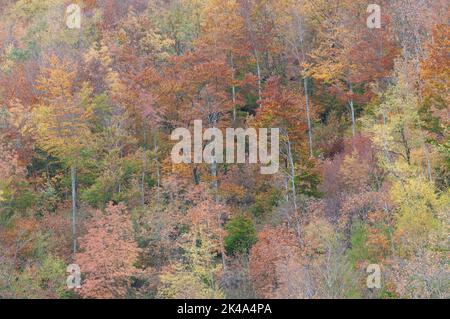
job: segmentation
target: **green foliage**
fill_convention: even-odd
[[[299,186],[299,193],[311,197],[321,197],[322,195],[318,188],[321,182],[319,174],[316,172],[308,170],[302,170],[301,174],[295,178],[296,182]],[[313,165],[310,165],[310,169],[313,169]]]
[[[357,263],[361,261],[369,261],[369,251],[367,245],[367,227],[362,221],[358,221],[352,225],[350,243],[351,241],[351,248],[349,252],[350,260],[355,267]]]
[[[30,189],[30,185],[25,181],[20,181],[16,183],[16,189],[13,191],[7,188],[2,190],[0,188],[0,224],[5,224],[16,213],[24,213],[35,204],[38,197],[38,195]]]
[[[81,192],[81,198],[94,207],[102,207],[110,201],[119,202],[129,202],[138,197],[137,185],[140,181],[142,171],[142,162],[140,154],[136,154],[126,157],[120,158],[117,148],[106,155],[101,164],[102,174],[94,179],[96,180]],[[143,183],[147,186],[152,186],[154,182],[147,173]]]
[[[58,298],[66,298],[71,296],[71,293],[67,290],[66,281],[67,276],[66,271],[66,265],[63,261],[58,258],[52,256],[48,256],[44,261],[40,269],[38,274],[39,282],[39,286],[43,289],[47,290],[50,289],[54,291]]]
[[[257,217],[261,217],[271,212],[274,206],[276,206],[279,200],[280,194],[276,189],[272,189],[267,192],[258,192],[255,196],[255,201],[253,205],[249,209],[253,216]]]
[[[49,255],[42,260],[42,262],[38,268],[32,266],[27,268],[22,272],[18,274],[17,279],[12,284],[11,288],[15,295],[20,298],[34,299],[35,298],[66,298],[73,297],[73,293],[67,290],[66,281],[67,276],[66,271],[66,264],[56,257]]]
[[[37,210],[42,213],[43,212],[53,212],[56,210],[57,206],[60,201],[59,195],[55,188],[50,185],[49,185],[37,195],[39,196],[37,197],[35,205]]]
[[[252,246],[257,240],[256,232],[255,228],[251,219],[242,215],[240,215],[233,218],[226,224],[225,229],[227,233],[226,237],[224,238],[225,248],[228,255],[247,254]]]

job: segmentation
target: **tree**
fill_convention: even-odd
[[[270,70],[269,57],[278,53],[279,49],[275,32],[275,28],[273,16],[270,12],[269,1],[265,0],[239,0],[239,14],[243,20],[243,29],[242,31],[248,44],[248,50],[252,53],[256,65],[256,69],[258,96],[258,104],[260,108],[263,104],[262,99],[264,73],[264,66]]]
[[[267,227],[258,234],[258,240],[251,250],[250,255],[249,269],[254,289],[258,296],[262,298],[269,298],[273,297],[275,292],[280,286],[280,282],[278,268],[281,264],[287,264],[290,259],[294,259],[299,257],[300,251],[296,237],[289,230],[280,226],[275,228],[271,228]]]
[[[160,112],[161,116],[160,122],[167,127],[192,127],[194,120],[202,120],[208,128],[216,128],[224,126],[230,119],[226,116],[233,108],[233,104],[226,91],[232,84],[232,73],[223,55],[215,55],[201,48],[192,52],[188,52],[183,55],[172,59],[170,63],[165,68],[167,79],[163,81],[161,94],[158,102],[161,106]],[[213,181],[214,189],[218,187],[217,178],[219,174],[217,161],[213,161],[209,166],[209,175]],[[194,182],[198,184],[200,180],[200,171],[198,163],[191,168]]]
[[[427,138],[431,143],[436,145],[444,160],[444,166],[439,168],[440,174],[436,174],[438,180],[448,188],[449,183],[448,168],[450,161],[449,151],[450,143],[448,138],[450,124],[448,118],[450,99],[450,95],[448,91],[448,81],[450,74],[448,51],[450,30],[448,25],[444,24],[437,24],[434,28],[432,34],[431,42],[427,44],[428,57],[424,59],[421,65],[421,77],[424,83],[422,88],[423,102],[423,106],[420,113],[427,134]]]
[[[85,298],[125,298],[131,283],[131,277],[139,272],[135,266],[140,250],[133,237],[133,229],[129,214],[126,209],[125,205],[121,203],[117,205],[110,203],[106,209],[105,213],[99,210],[95,212],[90,221],[85,235],[80,238],[80,250],[75,257],[75,262],[79,265],[84,278],[82,282],[82,286],[78,293]]]
[[[262,101],[264,105],[258,112],[255,121],[259,127],[275,127],[280,129],[280,150],[281,160],[285,164],[279,166],[282,168],[285,179],[286,196],[292,206],[292,213],[288,214],[288,224],[296,226],[298,234],[300,238],[300,227],[301,219],[298,200],[298,196],[300,192],[299,186],[299,182],[308,185],[305,181],[309,179],[314,180],[314,172],[310,173],[310,168],[314,166],[314,162],[309,156],[307,143],[305,143],[307,127],[302,116],[291,116],[296,113],[299,105],[303,105],[305,98],[296,92],[282,86],[279,78],[274,77],[269,79],[264,92]],[[306,193],[309,191],[314,192],[316,182],[312,182],[309,187],[306,187],[300,191]]]
[[[253,224],[252,220],[243,216],[238,216],[233,218],[226,224],[225,229],[227,233],[224,239],[225,247],[228,255],[243,254],[247,254],[252,246],[257,240],[256,235],[256,231]]]
[[[449,201],[449,195],[444,193],[440,196],[436,196],[434,187],[428,181],[418,178],[410,178],[403,182],[396,182],[391,189],[391,195],[394,202],[398,207],[396,218],[396,230],[394,235],[399,242],[398,247],[401,254],[410,254],[420,250],[421,247],[427,247],[430,243],[431,236],[437,240],[442,237],[443,223],[446,219],[445,212],[445,207],[448,207]]]
[[[448,218],[450,173],[448,105],[449,55],[448,0],[379,0],[381,25],[371,25],[367,18],[379,20],[364,0],[134,0],[118,1],[76,0],[81,10],[81,28],[66,26],[68,0],[2,0],[0,7],[0,298],[360,298],[448,298]],[[269,142],[260,140],[259,161],[248,153],[235,164],[221,162],[219,139],[227,128],[272,134]],[[200,134],[198,119],[207,134],[202,144],[194,143],[195,153],[205,155],[191,163],[174,163],[171,155],[182,145],[171,140],[176,127]],[[82,289],[66,290],[66,266],[75,262],[81,266]],[[366,289],[367,264],[381,265],[382,289]],[[238,141],[254,150],[252,138]]]
[[[245,104],[240,93],[246,82],[238,78],[240,74],[245,67],[245,63],[248,63],[248,42],[245,36],[244,27],[244,19],[239,13],[240,4],[239,1],[233,0],[222,1],[218,0],[211,0],[206,2],[204,13],[204,23],[201,36],[198,41],[198,46],[210,51],[212,55],[225,55],[227,62],[231,69],[231,96],[233,107],[233,124],[237,119],[237,106]]]
[[[448,282],[447,278],[448,273],[448,269],[445,262],[446,258],[443,254],[426,250],[417,252],[411,259],[404,259],[398,257],[391,261],[392,265],[389,269],[387,275],[387,280],[392,286],[393,293],[397,296],[404,298],[418,299],[422,298],[443,299],[448,299],[449,295]]]
[[[76,225],[77,203],[76,179],[77,167],[79,164],[81,152],[87,141],[89,141],[89,131],[85,122],[87,115],[85,111],[80,105],[76,94],[74,85],[75,83],[76,73],[68,62],[63,62],[55,56],[51,56],[48,60],[48,66],[44,68],[38,80],[36,88],[42,92],[39,103],[33,110],[30,126],[28,128],[36,137],[36,143],[45,150],[51,154],[59,158],[70,167],[72,196],[73,224],[73,252],[76,253]]]
[[[23,166],[19,164],[17,152],[4,145],[0,144],[0,177],[1,175],[0,184],[0,203],[13,195],[15,191],[13,183],[17,183],[22,177],[23,179],[24,171]]]
[[[307,72],[307,64],[310,59],[309,54],[316,35],[313,27],[308,19],[311,13],[306,2],[287,0],[271,1],[270,10],[275,17],[275,26],[285,48],[286,54],[290,60],[289,65],[285,66],[286,70],[286,76],[299,81],[299,87],[303,87],[303,94],[305,97],[305,104],[306,118],[308,126],[308,138],[310,157],[313,157],[313,141],[312,122],[314,118],[315,112],[312,112],[312,105],[310,95],[310,78]],[[304,83],[300,84],[300,80]]]
[[[158,296],[168,298],[223,298],[223,293],[219,285],[219,279],[223,268],[223,264],[217,263],[216,258],[220,252],[224,256],[223,245],[223,233],[221,217],[226,213],[223,206],[212,201],[203,201],[198,206],[192,207],[188,213],[191,223],[191,229],[184,236],[185,241],[181,246],[184,251],[184,255],[186,259],[186,263],[182,264],[177,262],[167,267],[160,277],[161,283],[158,289]]]
[[[383,160],[385,169],[386,168],[396,176],[400,174],[409,174],[400,167],[402,162],[408,164],[404,167],[406,170],[424,166],[429,180],[432,181],[432,165],[429,150],[425,144],[424,133],[422,127],[422,121],[419,114],[418,96],[413,92],[412,88],[407,82],[404,75],[399,75],[399,81],[395,86],[391,86],[385,93],[385,100],[374,111],[374,115],[378,117],[370,119],[369,126],[369,130],[373,132],[373,140],[384,152]]]
[[[199,37],[203,20],[202,12],[205,5],[205,1],[191,0],[177,0],[161,4],[161,1],[151,1],[149,4],[149,10],[148,15],[154,18],[157,27],[161,30],[163,35],[169,39],[173,40],[172,44],[173,50],[176,55],[181,55],[194,47],[194,41]]]
[[[330,90],[337,98],[348,106],[351,114],[352,136],[356,136],[356,116],[355,103],[362,103],[367,102],[371,95],[369,84],[374,83],[378,86],[382,86],[386,79],[393,66],[393,62],[398,50],[392,35],[387,12],[383,16],[383,27],[379,29],[369,29],[366,25],[366,12],[367,4],[363,1],[342,1],[339,6],[332,7],[325,17],[320,26],[325,29],[321,32],[320,46],[311,53],[312,62],[309,63],[307,73],[317,80],[321,81],[330,86]]]

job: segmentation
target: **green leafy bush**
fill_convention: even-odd
[[[242,254],[248,253],[248,252],[251,247],[257,240],[256,232],[255,228],[251,219],[244,216],[237,216],[230,220],[227,224],[225,228],[227,235],[224,240],[225,242],[225,247],[227,254],[231,255]]]

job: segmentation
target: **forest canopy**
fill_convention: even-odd
[[[362,0],[2,0],[0,12],[0,298],[245,298],[450,298],[448,229],[450,208],[450,152],[449,129],[450,34],[448,0],[378,0],[379,12]],[[194,134],[194,120],[202,120],[203,129],[279,128],[279,170],[273,174],[260,174],[262,163],[173,163],[171,156],[173,130],[182,127]],[[67,266],[75,264],[79,267],[80,287],[67,286]],[[378,267],[381,277],[378,287],[368,287],[368,265]]]

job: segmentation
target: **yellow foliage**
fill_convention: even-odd
[[[450,203],[448,194],[437,195],[434,186],[424,179],[418,178],[412,178],[402,182],[395,182],[392,187],[390,194],[393,201],[397,206],[395,238],[399,241],[400,249],[407,253],[429,244],[431,235],[443,232],[442,223],[449,220],[445,215]]]
[[[204,285],[202,281],[191,272],[184,269],[183,265],[179,264],[175,264],[169,269],[164,272],[160,276],[160,283],[157,294],[158,298],[169,299],[221,299],[225,297],[221,291],[214,290]]]
[[[30,124],[23,129],[34,135],[39,146],[55,156],[68,160],[72,160],[76,155],[83,144],[89,141],[89,131],[85,122],[86,116],[86,112],[79,104],[78,97],[74,91],[74,85],[76,73],[68,62],[59,60],[55,55],[48,58],[49,66],[45,68],[37,81],[37,88],[44,93],[39,104],[35,106],[32,111]]]

